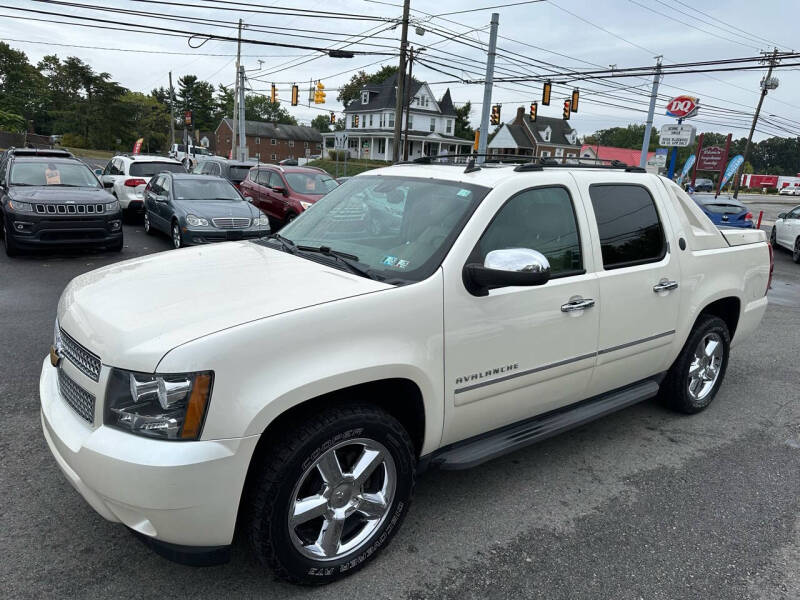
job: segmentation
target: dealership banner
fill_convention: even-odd
[[[725,185],[736,172],[744,162],[744,159],[742,155],[737,155],[730,160],[726,169],[724,173],[722,181],[720,185],[720,189]]]
[[[685,163],[677,182],[679,186],[687,175],[694,164],[696,159],[694,154],[688,157]]]
[[[138,138],[140,139],[137,139],[133,147],[133,149],[132,153],[135,154],[139,154],[141,150],[144,140],[143,138]]]

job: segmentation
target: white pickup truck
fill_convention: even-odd
[[[392,538],[408,510],[417,471],[429,467],[464,469],[656,395],[680,412],[695,413],[709,406],[722,384],[731,348],[753,333],[766,310],[772,253],[761,230],[718,230],[677,184],[636,169],[550,167],[532,163],[515,166],[397,165],[361,174],[335,189],[278,234],[260,242],[233,242],[133,259],[79,276],[68,285],[59,302],[53,347],[43,364],[40,384],[42,425],[48,445],[67,478],[97,512],[132,529],[164,556],[203,565],[226,560],[236,527],[250,540],[254,553],[280,576],[300,583],[325,583],[358,569]]]

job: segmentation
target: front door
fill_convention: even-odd
[[[787,213],[782,222],[776,229],[777,242],[781,245],[790,250],[794,248],[795,241],[800,235],[800,207],[797,207]]]
[[[467,291],[459,273],[447,273],[445,280],[445,391],[447,410],[443,444],[449,444],[583,399],[594,368],[599,321],[598,285],[591,258],[587,222],[582,210],[575,210],[574,202],[581,202],[574,190],[560,185],[527,189],[514,194],[501,205],[469,257],[468,263],[482,263],[489,251],[512,248],[529,248],[541,252],[549,260],[552,277],[546,284],[535,287],[510,287],[491,290],[488,296],[474,296]]]
[[[660,189],[655,190],[656,196],[644,185],[625,184],[591,183],[592,174],[576,174],[575,179],[584,180],[581,190],[588,190],[587,209],[595,247],[594,254],[603,258],[598,268],[600,326],[599,330],[597,363],[589,391],[592,396],[638,381],[667,370],[674,355],[674,346],[679,343],[676,336],[681,293],[681,273],[677,253],[680,249],[670,247],[671,232]]]

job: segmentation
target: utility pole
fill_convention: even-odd
[[[657,62],[653,80],[651,96],[643,142],[640,159],[640,167],[645,169],[653,122],[658,89],[661,75],[661,62],[662,56],[656,56]]]
[[[174,92],[172,80],[172,73],[170,70],[169,75],[169,89],[170,99],[169,97],[170,113],[171,118],[170,121],[170,151],[175,143],[175,133],[174,129],[175,125],[174,108]]]
[[[241,34],[243,23],[242,19],[239,18],[238,29],[237,55],[235,69],[236,76],[234,86],[234,100],[232,120],[231,153],[231,158],[236,158],[238,145],[237,144],[238,122],[237,124],[239,109],[239,93],[240,71],[241,45]]]
[[[775,47],[769,59],[769,66],[767,74],[761,82],[761,94],[754,116],[743,155],[743,161],[741,166],[734,175],[735,179],[733,198],[738,198],[741,180],[741,174],[747,161],[754,131],[756,126],[764,99],[768,92],[768,89],[773,89],[777,88],[777,81],[773,82],[771,80],[772,71],[777,61],[777,55],[778,51]]]
[[[478,146],[478,152],[477,163],[484,163],[488,140],[488,134],[489,118],[491,107],[494,68],[496,53],[497,34],[499,22],[499,13],[492,13],[490,27],[490,36],[486,67],[486,71],[480,127],[480,132]]]
[[[411,101],[410,94],[410,90],[413,81],[412,74],[414,53],[414,49],[412,46],[409,51],[408,70],[408,84],[405,88],[405,96],[404,103],[406,114],[406,120],[404,129],[403,150],[403,160],[407,162],[409,153],[408,140],[408,132],[409,126],[408,122],[409,118]]]
[[[239,108],[238,121],[238,129],[239,147],[237,155],[237,159],[243,161],[248,159],[248,152],[245,127],[245,70],[243,64],[240,68],[239,95],[238,110]]]
[[[397,77],[395,116],[395,122],[393,138],[393,148],[392,157],[394,162],[397,162],[400,155],[400,144],[401,140],[405,74],[406,66],[406,56],[408,41],[408,30],[410,6],[410,0],[404,0],[403,15],[402,22],[399,66]]]

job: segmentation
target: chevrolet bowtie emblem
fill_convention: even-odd
[[[55,345],[51,345],[50,352],[49,351],[50,359],[51,363],[53,367],[58,367],[61,361],[61,357],[59,353],[59,349]]]

